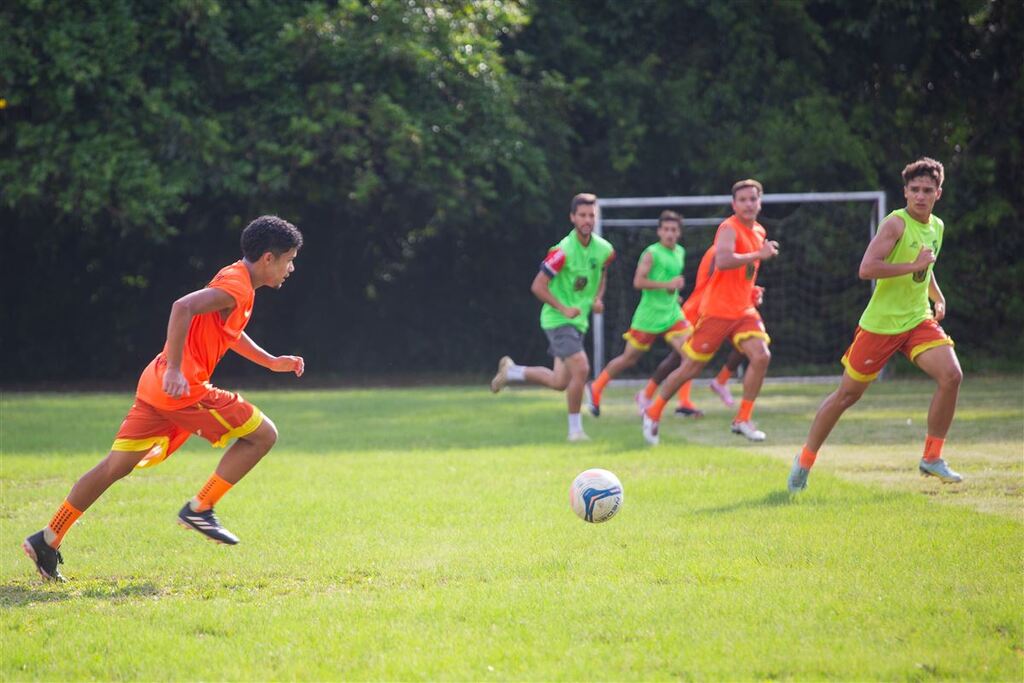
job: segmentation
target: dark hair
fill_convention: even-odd
[[[597,196],[590,193],[579,193],[574,196],[571,202],[570,211],[571,214],[575,214],[578,206],[581,205],[594,205],[597,201]]]
[[[280,217],[265,215],[254,219],[243,231],[241,237],[241,247],[243,255],[250,262],[256,261],[265,253],[269,251],[276,257],[294,248],[301,248],[303,241],[302,233],[293,225]]]
[[[670,210],[663,210],[659,216],[658,223],[659,228],[664,222],[673,221],[678,223],[681,229],[683,222],[683,217],[677,212]]]
[[[758,192],[758,196],[763,195],[763,187],[760,182],[751,178],[738,181],[732,186],[732,195],[734,199],[737,192],[742,189],[749,187],[755,188]]]
[[[936,181],[937,187],[941,188],[944,180],[944,169],[942,163],[934,159],[927,157],[923,157],[907,165],[902,172],[902,177],[905,185],[909,184],[910,181],[918,177],[925,176],[929,177]]]

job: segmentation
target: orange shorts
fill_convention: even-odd
[[[892,355],[899,350],[912,361],[923,352],[936,347],[954,344],[953,340],[948,337],[936,320],[930,319],[924,321],[917,326],[905,332],[893,335],[872,333],[857,326],[853,341],[841,360],[849,376],[857,381],[870,382],[876,379]]]
[[[111,449],[118,451],[149,451],[136,467],[147,467],[157,464],[167,458],[193,434],[203,437],[216,447],[223,447],[232,439],[242,437],[255,431],[263,421],[263,415],[259,409],[247,402],[238,394],[213,387],[199,402],[179,410],[161,410],[136,397],[135,401],[121,425]]]
[[[659,333],[654,333],[642,331],[630,328],[623,336],[627,343],[637,349],[643,351],[649,351],[653,343],[659,337],[663,337],[667,343],[670,339],[681,336],[685,337],[692,334],[692,327],[688,320],[684,318],[675,323],[668,329]]]
[[[712,317],[703,317],[699,319],[690,338],[683,347],[683,352],[691,359],[703,363],[709,362],[725,339],[730,339],[737,350],[741,342],[750,338],[759,338],[764,340],[766,344],[771,342],[759,313],[753,313],[737,319],[728,319]]]

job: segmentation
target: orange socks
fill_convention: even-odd
[[[681,387],[678,393],[678,406],[692,408],[693,406],[690,400],[691,386],[691,381],[686,381]]]
[[[715,381],[720,385],[725,385],[730,378],[732,374],[727,366],[723,366],[723,367],[716,377]]]
[[[591,385],[591,393],[595,403],[600,403],[601,395],[604,389],[611,379],[611,377],[606,370],[603,370],[598,377]]]
[[[653,380],[649,380],[643,391],[643,396],[649,400],[653,399],[659,385]]]
[[[82,511],[78,510],[65,500],[61,505],[53,517],[44,531],[44,540],[53,548],[58,548],[65,534],[75,522],[82,514]]]
[[[813,465],[816,459],[817,454],[811,451],[804,445],[801,450],[799,457],[799,461],[800,467],[810,469]]]
[[[754,401],[748,401],[744,399],[741,402],[739,410],[734,420],[735,423],[749,421],[751,418],[754,406]]]
[[[923,459],[930,462],[941,458],[941,451],[945,440],[928,435],[926,436]]]
[[[667,402],[659,393],[648,408],[646,412],[649,418],[655,421],[660,421],[661,416]]]
[[[214,473],[196,496],[190,502],[191,509],[195,512],[201,512],[212,508],[219,500],[233,485]]]

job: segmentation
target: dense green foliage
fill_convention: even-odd
[[[0,7],[0,211],[6,256],[0,370],[5,378],[28,380],[132,375],[161,346],[168,304],[237,256],[237,232],[254,215],[277,212],[301,226],[308,240],[295,277],[281,293],[261,295],[251,334],[274,351],[304,353],[317,371],[479,370],[513,347],[540,361],[544,348],[528,283],[545,248],[565,232],[567,199],[584,188],[606,195],[722,193],[738,176],[756,175],[774,192],[885,188],[893,205],[900,201],[899,169],[924,153],[946,162],[948,183],[938,211],[951,228],[939,270],[962,354],[1021,357],[1024,317],[1021,219],[1024,24],[1020,3],[1010,0],[703,2],[360,0],[226,3],[200,0],[56,3],[16,0]]]

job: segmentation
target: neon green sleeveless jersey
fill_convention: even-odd
[[[598,290],[603,269],[614,257],[614,249],[608,241],[593,233],[587,247],[581,244],[574,229],[556,245],[551,248],[540,268],[551,277],[549,288],[553,296],[565,306],[580,308],[580,314],[570,320],[550,305],[544,304],[541,311],[540,320],[542,329],[550,329],[570,325],[585,333],[589,326],[589,318],[593,302]]]
[[[676,290],[656,289],[643,289],[641,295],[641,299],[632,319],[631,328],[641,331],[653,333],[663,332],[683,318]],[[658,282],[666,282],[681,275],[684,267],[685,249],[677,243],[671,251],[658,242],[647,247],[641,256],[641,261],[644,254],[651,254],[652,264],[648,278]]]
[[[929,264],[925,269],[899,276],[877,279],[873,294],[859,321],[861,329],[880,334],[899,334],[915,327],[932,316],[928,294],[930,280],[934,264]],[[888,263],[911,263],[916,259],[922,247],[930,247],[937,257],[941,248],[944,229],[944,222],[933,214],[927,224],[917,222],[904,208],[891,213],[887,218],[895,215],[903,219],[905,227],[903,234],[885,260]]]

